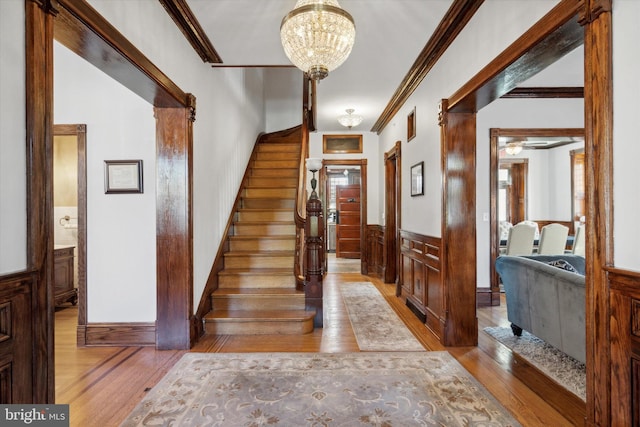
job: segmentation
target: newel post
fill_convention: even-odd
[[[305,304],[307,310],[316,309],[316,314],[314,320],[314,327],[323,327],[323,292],[322,287],[323,271],[322,258],[324,247],[324,220],[322,212],[322,203],[315,190],[317,182],[315,175],[322,165],[322,159],[307,159],[307,168],[313,173],[313,177],[311,181],[312,191],[307,203],[306,211],[305,232],[305,248],[304,269],[305,281],[304,285],[305,293]]]

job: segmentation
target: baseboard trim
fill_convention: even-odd
[[[477,307],[481,307],[500,306],[500,292],[496,290],[495,291],[489,288],[478,288],[476,291],[476,297]]]
[[[91,323],[83,326],[78,326],[78,345],[91,346],[156,346],[156,327],[155,323]]]

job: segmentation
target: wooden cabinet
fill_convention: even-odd
[[[77,290],[74,286],[74,246],[63,246],[54,249],[54,288],[55,306],[59,305],[65,302],[70,302],[75,306],[77,303]]]

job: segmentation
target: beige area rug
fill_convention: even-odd
[[[347,353],[329,354],[307,353],[250,353],[246,354],[200,353],[187,353],[134,409],[121,426],[288,426],[519,426],[517,422],[448,352],[384,353]]]
[[[359,348],[363,351],[425,351],[424,347],[413,335],[389,305],[375,286],[369,282],[347,282],[340,284],[340,289]]]
[[[484,331],[525,359],[559,384],[583,400],[586,400],[586,368],[584,364],[576,360],[537,337],[523,330],[521,338],[514,335],[510,327],[486,327]]]

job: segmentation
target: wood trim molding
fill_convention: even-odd
[[[526,99],[549,98],[584,98],[584,87],[517,87],[500,97],[504,99]]]
[[[57,0],[61,6],[56,21],[54,35],[56,40],[143,98],[156,107],[185,107],[189,105],[188,96],[123,35],[85,1],[63,0]]]
[[[580,6],[578,1],[565,1],[561,2],[535,24],[525,33],[499,55],[448,99],[450,112],[476,112],[491,102],[514,89],[516,85],[528,79],[561,57],[570,52],[583,43],[584,37],[584,31],[575,18]]]
[[[384,283],[396,283],[399,276],[399,246],[398,242],[401,225],[401,184],[402,180],[401,153],[401,141],[397,141],[389,151],[384,154],[385,182],[385,213],[383,255],[382,276]],[[400,289],[398,286],[396,290],[396,295],[400,295]]]
[[[445,52],[482,4],[484,0],[455,0],[444,16],[425,46],[397,89],[381,115],[373,126],[371,131],[380,134],[410,96],[416,89],[441,56]]]
[[[152,322],[142,322],[138,323],[91,323],[82,326],[78,325],[78,336],[82,335],[82,340],[86,346],[154,346],[156,341],[156,325]]]
[[[205,63],[222,63],[222,60],[216,51],[208,37],[189,7],[185,0],[158,0],[162,5],[194,49]]]

